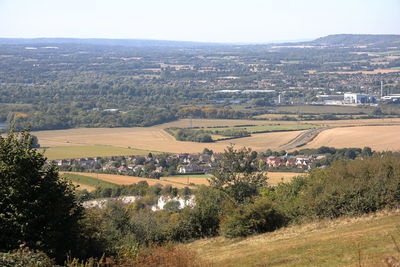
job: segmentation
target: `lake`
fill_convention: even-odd
[[[7,122],[0,122],[0,129],[1,129],[5,128],[7,124],[5,123]]]

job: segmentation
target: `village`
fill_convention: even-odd
[[[218,161],[223,154],[213,152],[206,149],[203,153],[159,154],[154,154],[150,153],[145,156],[139,156],[135,155],[127,156],[97,157],[92,157],[73,159],[66,159],[49,161],[46,163],[51,163],[57,166],[60,171],[95,172],[99,173],[118,174],[153,178],[157,179],[163,176],[201,174],[211,174],[214,169],[218,167]],[[309,170],[314,167],[316,162],[325,158],[325,155],[291,155],[286,152],[283,156],[281,151],[281,155],[271,155],[267,156],[263,153],[258,154],[258,166],[253,167],[260,171],[272,171],[277,170],[301,172]]]

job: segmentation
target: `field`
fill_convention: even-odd
[[[70,158],[97,157],[113,156],[130,155],[147,155],[149,152],[156,153],[158,152],[143,150],[126,148],[107,145],[97,145],[85,146],[59,146],[46,148],[40,150],[44,151],[45,156],[50,160]]]
[[[60,172],[60,173],[62,177],[72,181],[74,184],[79,185],[79,190],[86,189],[90,191],[94,190],[97,187],[112,187],[116,185],[115,183],[105,181],[97,178],[98,177],[94,178],[89,176],[84,173],[81,174],[64,172]]]
[[[94,149],[99,145],[121,148],[133,148],[141,150],[140,153],[144,150],[151,151],[178,153],[199,153],[206,147],[217,152],[223,152],[227,145],[231,143],[241,146],[246,146],[251,147],[256,150],[264,150],[268,148],[275,149],[296,137],[301,131],[254,134],[253,136],[239,139],[222,141],[213,143],[201,143],[177,141],[170,135],[159,126],[155,127],[109,128],[84,128],[64,130],[42,131],[32,132],[33,135],[37,136],[42,147],[65,147],[71,146],[71,152],[62,155],[62,148],[57,148],[61,152],[57,157],[69,158],[72,152],[82,156],[81,150],[88,146]],[[222,122],[218,121],[212,125],[217,126]],[[127,154],[132,154],[131,151],[124,150]],[[263,125],[266,123],[261,121]]]
[[[295,266],[386,266],[381,259],[386,256],[393,256],[399,259],[400,253],[398,246],[400,239],[399,229],[400,225],[400,210],[395,211],[385,211],[356,218],[343,218],[335,220],[330,220],[284,228],[273,232],[242,239],[227,239],[220,237],[199,240],[184,246],[197,252],[200,258],[206,260],[213,266]]]
[[[169,182],[161,180],[147,178],[130,176],[119,175],[111,174],[89,173],[71,172],[65,172],[63,173],[72,174],[76,174],[81,176],[85,176],[97,179],[114,184],[121,185],[127,185],[137,183],[141,181],[146,181],[150,186],[157,184],[166,185],[168,184],[178,188],[183,188],[186,186],[185,185],[178,183]]]
[[[100,156],[125,155],[168,152],[173,153],[201,153],[205,147],[221,153],[230,143],[240,147],[245,146],[257,151],[263,151],[267,149],[278,150],[305,131],[270,132],[266,133],[255,133],[251,136],[237,139],[219,141],[212,143],[200,143],[185,141],[177,141],[163,129],[169,127],[187,127],[191,120],[181,120],[151,127],[113,128],[84,128],[63,130],[43,131],[31,132],[37,136],[42,147],[47,147],[46,156],[50,159],[72,158]],[[396,134],[399,130],[400,118],[387,118],[381,119],[334,120],[314,121],[302,121],[295,125],[292,121],[275,121],[276,126],[266,125],[264,120],[208,120],[192,119],[192,127],[203,127],[236,126],[236,130],[244,127],[253,131],[262,131],[276,127],[275,130],[282,129],[311,128],[320,126],[329,127],[354,126],[369,125],[364,127],[347,127],[324,130],[315,140],[305,147],[327,146],[348,147],[360,147],[369,146],[376,150],[400,149],[399,140]],[[219,127],[214,129],[226,130],[231,128]],[[244,125],[257,125],[255,126],[242,126]],[[364,133],[371,130],[372,132]]]
[[[313,140],[301,148],[317,148],[321,146],[328,146],[340,148],[349,147],[363,147],[368,146],[375,150],[383,151],[388,150],[394,151],[396,150],[400,150],[400,126],[362,126],[358,127],[345,127],[329,129],[323,131]]]
[[[305,105],[299,106],[292,105],[288,106],[281,106],[276,109],[274,113],[289,113],[312,114],[353,114],[364,113],[369,114],[373,112],[374,108],[372,107],[347,106],[322,105]]]
[[[316,125],[310,124],[296,124],[292,122],[292,124],[283,124],[277,123],[261,125],[251,126],[246,126],[224,127],[214,127],[195,129],[193,130],[202,130],[215,132],[219,131],[222,132],[225,130],[242,131],[246,131],[250,133],[272,132],[283,131],[305,130],[317,127]]]
[[[176,175],[178,176],[162,177],[161,178],[162,181],[167,181],[175,183],[177,183],[185,185],[209,185],[208,180],[207,182],[208,175]],[[267,175],[268,179],[268,183],[273,186],[278,184],[280,182],[289,182],[293,177],[306,174],[302,173],[280,172],[268,172]]]

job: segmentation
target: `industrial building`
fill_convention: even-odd
[[[353,93],[345,93],[344,96],[344,104],[358,104],[371,103],[375,103],[375,97],[370,95],[365,94]]]

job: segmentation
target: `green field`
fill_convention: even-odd
[[[246,126],[225,127],[209,128],[194,129],[197,130],[202,130],[209,131],[215,134],[220,134],[218,133],[227,130],[242,131],[246,131],[250,133],[274,132],[283,131],[303,130],[315,128],[317,127],[317,125],[307,124],[272,124],[268,125]]]
[[[221,237],[198,240],[185,246],[196,251],[201,259],[208,261],[214,266],[316,266],[386,266],[382,261],[384,257],[393,256],[400,259],[400,252],[398,245],[400,241],[400,211],[387,212],[383,211],[378,213],[356,218],[343,218],[289,227],[273,232],[242,239],[228,239]]]
[[[79,184],[87,185],[93,187],[112,187],[117,186],[116,184],[106,181],[99,179],[86,176],[82,175],[68,173],[64,173],[61,175],[64,179],[65,178]]]
[[[341,106],[319,105],[299,105],[297,106],[293,105],[288,106],[281,106],[276,109],[274,113],[289,113],[312,114],[357,114],[361,113],[370,114],[374,111],[374,107],[369,107],[347,106]]]
[[[63,146],[44,148],[41,149],[49,160],[62,159],[80,158],[87,157],[97,157],[112,156],[135,155],[146,155],[150,152],[155,153],[159,153],[152,151],[126,148],[113,146],[103,145],[93,145],[91,146]]]

